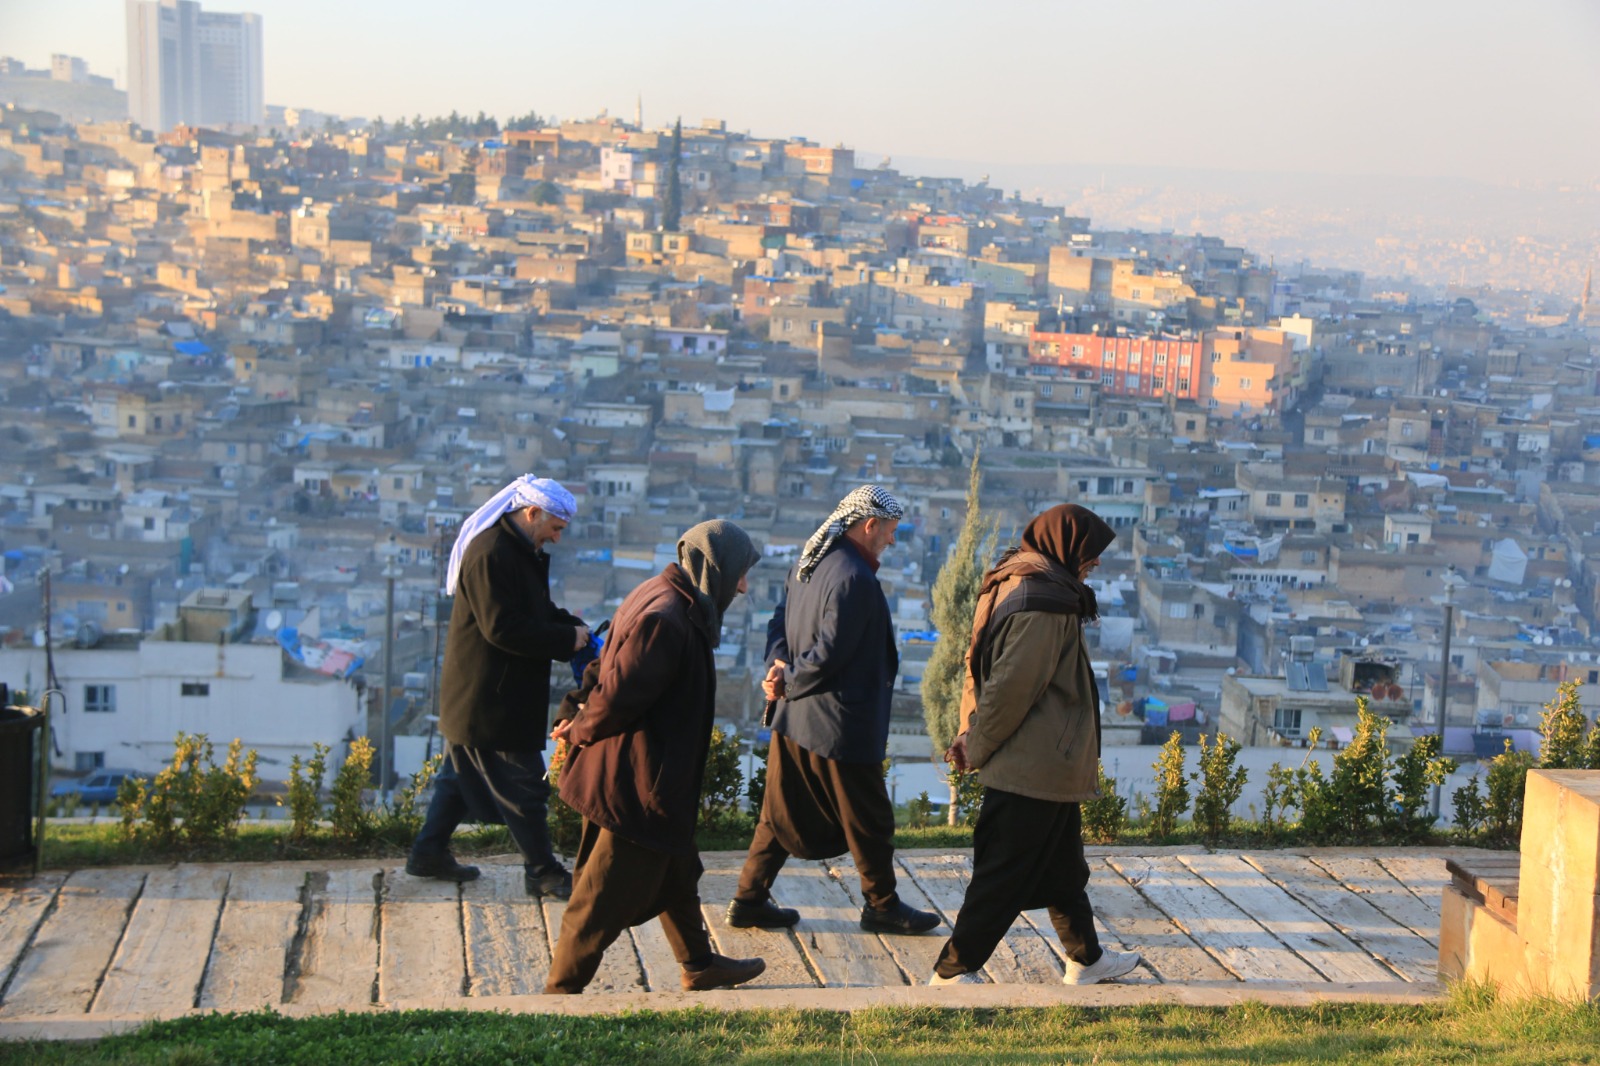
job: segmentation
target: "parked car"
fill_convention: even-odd
[[[50,796],[55,797],[77,796],[81,804],[108,804],[114,802],[121,784],[126,777],[139,775],[134,771],[122,769],[99,769],[80,779],[58,781],[50,788]]]

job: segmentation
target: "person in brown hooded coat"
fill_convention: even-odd
[[[698,882],[703,871],[694,836],[712,729],[716,687],[712,650],[719,643],[722,615],[737,594],[746,591],[746,574],[761,556],[741,527],[721,520],[702,523],[685,532],[678,545],[678,561],[634,590],[619,608],[599,660],[585,671],[585,687],[562,704],[578,713],[557,725],[551,735],[571,749],[560,777],[560,797],[584,817],[571,898],[565,911],[545,993],[580,993],[595,975],[605,951],[626,929],[658,917],[682,970],[682,988],[692,991],[739,984],[763,972],[763,959],[734,959],[714,954],[700,908]]]
[[[962,728],[946,757],[959,771],[974,767],[986,788],[974,834],[974,871],[950,937],[940,952],[930,984],[979,983],[979,971],[1020,912],[1045,906],[1068,957],[1064,983],[1094,983],[1127,974],[1139,961],[1138,953],[1103,950],[1099,944],[1086,888],[1090,873],[1083,850],[1080,803],[1097,795],[1100,739],[1098,691],[1083,638],[1083,624],[1098,617],[1097,601],[1085,580],[1116,536],[1110,526],[1088,509],[1070,504],[1054,507],[1035,517],[1024,530],[1020,547],[1009,549],[983,578],[976,606],[961,707]]]

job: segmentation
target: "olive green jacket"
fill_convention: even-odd
[[[973,677],[978,671],[969,668],[962,701],[962,726],[967,735],[967,758],[984,786],[1033,798],[1061,802],[1079,802],[1097,797],[1100,739],[1098,690],[1084,643],[1080,617],[1043,611],[1019,611],[1004,618],[989,639],[989,667],[984,678]],[[997,603],[1014,588],[997,589]]]

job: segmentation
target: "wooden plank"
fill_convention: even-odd
[[[293,865],[236,867],[230,880],[199,1001],[200,1008],[245,1011],[278,1005],[284,998],[286,969],[304,908],[305,869]]]
[[[464,995],[466,982],[459,884],[452,881],[408,876],[400,866],[385,869],[379,923],[380,941],[377,1002],[447,999]]]
[[[90,1009],[95,1013],[134,1014],[196,1005],[229,879],[226,868],[182,865],[150,874],[134,908],[125,933]]]
[[[1010,984],[1059,982],[1062,970],[1057,954],[1027,918],[1019,916],[984,965],[983,971],[993,982]],[[954,920],[963,904],[971,870],[971,857],[964,852],[944,855],[902,856],[899,861],[932,904],[944,915],[947,923]]]
[[[585,991],[595,993],[627,994],[640,993],[646,990],[645,979],[631,932],[626,929],[605,952],[600,967]],[[561,919],[566,907],[566,902],[547,898],[542,901],[546,927],[549,932],[552,956],[559,939]]]
[[[1406,855],[1383,855],[1377,860],[1387,871],[1404,885],[1437,915],[1441,912],[1443,889],[1449,884],[1450,878],[1444,858],[1440,856]]]
[[[1108,859],[1114,868],[1240,980],[1321,981],[1321,975],[1243,911],[1185,867],[1178,856],[1137,857],[1116,855]]]
[[[1275,851],[1249,853],[1244,859],[1283,889],[1410,982],[1430,982],[1437,979],[1438,950],[1435,946],[1391,919],[1363,896],[1352,892],[1306,856]]]
[[[1146,968],[1161,982],[1215,982],[1237,980],[1235,976],[1220,964],[1180,927],[1142,895],[1101,856],[1090,860],[1092,873],[1089,892],[1098,921],[1114,933],[1125,948],[1139,951],[1145,964],[1124,980],[1139,980],[1138,974]]]
[[[122,937],[130,913],[145,881],[144,873],[112,869],[78,870],[68,877],[57,893],[55,909],[42,920],[32,944],[15,968],[5,1001],[0,1004],[0,1017],[55,1014],[78,1014],[87,1012],[100,981]]]
[[[794,931],[802,950],[825,987],[871,987],[904,985],[905,979],[874,934],[860,930],[860,908],[818,862],[790,858],[777,882],[783,889],[785,905],[798,908],[802,919]]]
[[[1439,914],[1427,906],[1374,859],[1361,857],[1312,854],[1310,860],[1326,871],[1349,891],[1357,894],[1393,920],[1436,948],[1439,928]]]
[[[329,1008],[365,1007],[374,1002],[379,951],[377,892],[382,870],[369,867],[312,872],[308,880],[305,935],[297,963],[291,971],[288,1001],[297,1004]]]
[[[681,980],[683,969],[674,954],[659,920],[653,919],[633,928],[631,932],[647,990],[673,992],[682,991]]]
[[[66,874],[50,873],[24,881],[15,882],[0,893],[0,989],[4,987],[40,925],[48,908],[65,879]]]
[[[1393,981],[1396,975],[1360,946],[1236,855],[1213,854],[1182,857],[1178,860],[1244,911],[1330,981],[1348,983]]]
[[[926,934],[906,936],[894,935],[877,935],[879,949],[887,954],[901,972],[903,981],[914,985],[926,983],[932,973],[934,964],[949,934],[952,916],[948,916],[941,924]],[[829,875],[838,881],[857,911],[864,905],[859,872],[851,856],[847,855],[827,862]],[[897,892],[905,903],[918,909],[939,912],[939,908],[925,896],[905,866],[897,864]]]
[[[707,870],[700,882],[702,907],[716,950],[723,955],[736,958],[761,957],[766,963],[766,969],[760,977],[739,987],[748,988],[815,988],[818,982],[800,950],[796,936],[791,930],[768,930],[756,928],[733,928],[726,923],[727,907],[735,892],[743,859],[743,854],[734,856],[702,855]],[[775,903],[787,905],[782,895],[783,883],[781,876],[774,890]]]
[[[524,892],[522,865],[479,864],[483,876],[462,886],[463,921],[469,993],[474,996],[493,996],[542,994],[551,962],[551,941],[546,931],[542,906]]]

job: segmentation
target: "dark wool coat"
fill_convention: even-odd
[[[853,545],[842,539],[821,560],[808,582],[799,582],[792,570],[768,630],[767,663],[780,659],[790,664],[785,673],[786,698],[779,701],[771,728],[819,756],[840,761],[881,763],[886,754],[892,686],[899,666],[888,604],[871,565]]]
[[[560,797],[588,820],[638,845],[672,854],[695,854],[694,833],[714,716],[715,678],[712,650],[703,629],[692,622],[695,588],[676,562],[632,592],[617,611],[581,711],[574,717],[566,740],[574,747],[560,777]]]
[[[440,684],[440,733],[453,744],[497,751],[541,751],[546,743],[551,661],[571,659],[579,619],[552,604],[549,591],[549,556],[525,541],[506,516],[472,540],[463,556],[451,617]]]

